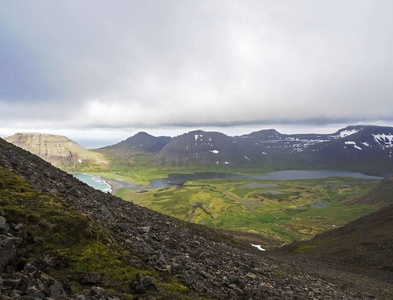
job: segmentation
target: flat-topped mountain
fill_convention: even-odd
[[[6,138],[5,140],[34,154],[49,162],[55,166],[66,169],[78,169],[85,166],[93,167],[95,166],[104,167],[108,165],[108,160],[101,154],[86,149],[64,136],[38,133],[17,133],[14,135]]]
[[[391,285],[385,284],[382,294],[370,289],[367,294],[359,290],[364,285],[352,286],[351,282],[359,282],[374,286],[378,286],[371,277],[364,280],[355,273],[342,272],[342,286],[331,283],[322,276],[316,276],[301,270],[301,262],[297,268],[292,268],[284,262],[252,247],[204,226],[183,222],[125,201],[111,195],[97,191],[32,154],[0,139],[0,291],[5,300],[21,297],[28,299],[214,299],[366,299],[392,294]],[[373,252],[364,254],[373,256]]]

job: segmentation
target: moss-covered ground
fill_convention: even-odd
[[[378,184],[378,180],[340,178],[287,181],[276,181],[233,179],[216,179],[189,181],[181,188],[172,188],[140,191],[127,189],[121,189],[116,192],[117,196],[148,208],[165,213],[180,219],[234,232],[238,237],[242,233],[261,235],[266,238],[266,247],[277,246],[284,243],[308,239],[319,233],[339,226],[377,209],[371,204],[348,204],[351,200],[364,194]]]
[[[84,293],[84,286],[80,282],[81,275],[90,272],[96,272],[102,275],[101,286],[122,299],[133,299],[134,295],[130,295],[129,284],[138,272],[147,275],[157,278],[157,274],[154,270],[147,267],[139,268],[133,266],[127,262],[135,258],[134,254],[118,242],[114,238],[103,224],[96,222],[93,218],[78,211],[60,197],[35,190],[22,178],[5,169],[0,166],[0,210],[4,211],[9,222],[15,224],[21,224],[24,238],[20,250],[20,254],[14,268],[22,268],[27,262],[49,255],[59,262],[50,272],[52,276],[58,279],[70,282],[75,292]],[[175,278],[157,279],[156,284],[159,288],[155,299],[190,299],[187,288]]]

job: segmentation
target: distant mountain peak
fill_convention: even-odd
[[[332,136],[335,138],[344,138],[348,136],[352,135],[361,131],[362,129],[363,131],[364,126],[348,126],[348,127],[341,129],[338,131],[337,131],[335,135]]]

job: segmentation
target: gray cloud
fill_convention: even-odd
[[[218,126],[237,126],[251,124],[294,124],[327,125],[336,123],[393,122],[393,108],[391,104],[393,69],[392,47],[393,43],[393,3],[389,1],[360,0],[356,1],[172,1],[29,1],[17,1],[2,2],[0,13],[0,127],[90,128],[99,127]]]

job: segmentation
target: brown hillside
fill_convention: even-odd
[[[53,165],[60,168],[69,170],[70,169],[78,169],[87,166],[107,166],[109,163],[103,154],[100,154],[86,149],[64,136],[38,133],[16,133],[16,134],[5,139],[7,141],[32,153],[51,163]]]

